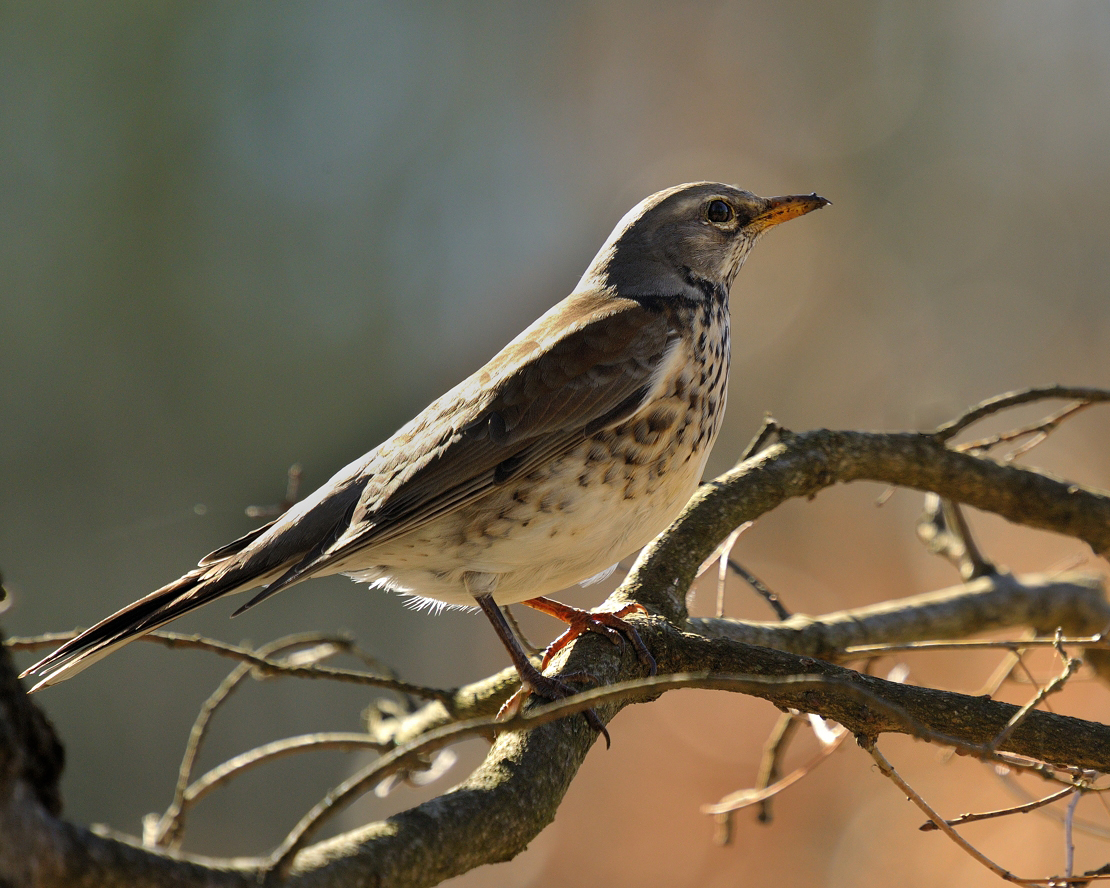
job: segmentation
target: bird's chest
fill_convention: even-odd
[[[674,321],[681,333],[653,381],[650,397],[634,415],[618,425],[598,432],[537,476],[527,498],[538,513],[536,546],[529,549],[533,558],[550,548],[560,554],[554,560],[578,573],[556,571],[562,584],[580,581],[648,543],[675,518],[701,481],[705,463],[719,432],[724,412],[730,357],[727,306],[710,303]],[[575,557],[566,559],[567,542],[572,540]]]
[[[505,603],[551,593],[590,577],[646,544],[668,526],[696,489],[723,418],[729,363],[728,308],[710,304],[673,319],[679,335],[653,379],[648,398],[636,413],[620,424],[594,433],[569,451],[421,530],[388,553],[398,564],[419,561],[420,575],[399,585],[444,601],[466,601],[455,575],[460,567],[499,576],[495,600]],[[428,570],[438,551],[444,553],[442,570]]]
[[[663,502],[682,497],[678,506],[660,504],[662,508],[680,508],[699,481],[707,457],[717,437],[724,414],[730,359],[730,337],[727,305],[715,299],[690,308],[675,317],[675,327],[682,332],[655,379],[651,396],[635,415],[617,427],[600,432],[587,443],[587,462],[595,461],[607,467],[607,474],[625,480],[629,498],[654,495],[663,487]]]

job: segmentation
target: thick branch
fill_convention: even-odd
[[[359,881],[384,884],[431,885],[483,863],[507,859],[520,851],[552,818],[572,778],[596,738],[581,719],[570,718],[528,732],[502,735],[481,767],[461,787],[423,805],[306,850],[298,858],[289,886],[333,886]],[[641,630],[665,672],[704,672],[745,678],[739,683],[704,681],[701,686],[739,689],[785,707],[819,712],[868,737],[887,731],[918,734],[923,730],[953,737],[969,745],[986,745],[1001,731],[1018,707],[981,698],[892,683],[810,658],[682,632],[654,617]],[[184,864],[54,823],[52,829],[65,859],[56,885],[92,885],[86,876],[95,872],[97,885],[112,885],[112,866],[126,867],[129,885],[245,884],[251,868],[216,875],[193,864]],[[1006,743],[1007,750],[1056,762],[1110,771],[1110,727],[1050,713],[1033,712]],[[588,663],[592,671],[604,670],[607,681],[637,678],[641,669],[633,654],[590,637],[578,643],[572,668]],[[607,721],[624,703],[598,707]],[[827,683],[797,680],[800,676],[827,679]]]
[[[684,596],[701,564],[734,527],[763,515],[792,497],[812,497],[834,483],[867,480],[926,491],[1000,515],[1014,523],[1073,536],[1087,543],[1097,554],[1110,554],[1110,495],[1031,469],[1002,464],[988,457],[953,451],[932,435],[910,433],[879,433],[821,430],[798,434],[783,432],[780,441],[711,482],[704,483],[674,524],[643,551],[620,592],[681,625],[686,617]]]
[[[872,644],[893,644],[935,639],[959,639],[1000,628],[1025,627],[1047,634],[1060,627],[1066,634],[1097,634],[1110,624],[1110,610],[1100,577],[1073,573],[1046,575],[1032,574],[1016,577],[1007,573],[998,573],[946,589],[814,617],[798,614],[783,621],[770,622],[691,617],[686,628],[705,637],[725,637],[739,641],[829,660],[841,660],[848,647]]]
[[[1110,498],[1106,494],[987,458],[948,450],[938,438],[925,435],[819,431],[800,435],[784,434],[782,441],[703,487],[669,532],[647,549],[621,590],[669,619],[641,620],[642,632],[664,672],[704,672],[776,679],[744,683],[744,690],[781,706],[819,712],[867,736],[890,731],[949,735],[974,746],[992,741],[1016,709],[991,700],[889,683],[807,657],[753,647],[728,638],[706,638],[678,630],[687,625],[683,598],[699,564],[733,528],[766,512],[792,496],[811,496],[838,481],[871,480],[934,491],[944,497],[991,511],[1022,524],[1076,536],[1100,553],[1110,552]],[[581,718],[569,718],[523,733],[502,735],[481,767],[462,786],[410,811],[306,849],[297,858],[288,885],[380,884],[431,885],[481,864],[507,859],[519,852],[551,819],[595,737]],[[52,817],[28,767],[11,768],[12,754],[4,749],[0,829],[37,849],[37,886],[112,885],[245,885],[259,874],[248,861],[218,869],[183,862],[92,835]],[[1076,719],[1033,711],[1005,743],[1008,750],[1052,761],[1110,770],[1110,728]],[[642,667],[627,645],[619,649],[596,637],[584,637],[569,649],[568,670],[585,669],[606,683],[640,676]],[[0,745],[22,747],[27,741],[10,727],[11,708],[4,709]],[[599,705],[598,714],[607,722],[625,702]],[[812,675],[829,679],[825,685],[780,679]],[[12,812],[27,829],[9,833]]]
[[[946,589],[817,616],[799,614],[782,621],[755,621],[721,618],[690,618],[686,630],[707,637],[718,637],[836,662],[844,660],[846,648],[872,644],[896,644],[935,639],[963,639],[991,630],[1013,628],[1049,633],[1060,627],[1068,635],[1096,635],[1110,624],[1110,604],[1106,599],[1102,577],[1070,572],[1050,575],[1000,573]],[[374,719],[368,729],[378,742],[402,744],[454,720],[443,704],[432,701],[405,715]],[[494,676],[456,690],[459,719],[494,714],[515,688],[515,671],[510,667]],[[1110,650],[1090,649],[1086,653],[1087,660],[1103,679],[1110,682]]]

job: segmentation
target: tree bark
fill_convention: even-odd
[[[867,738],[893,731],[983,751],[1011,720],[1018,707],[984,698],[889,682],[835,665],[852,645],[956,636],[1004,626],[1094,634],[1110,623],[1110,611],[1097,578],[987,576],[954,589],[842,613],[770,623],[688,618],[684,598],[698,568],[732,529],[795,497],[809,497],[838,482],[869,480],[924,490],[1001,515],[1016,523],[1077,537],[1099,554],[1110,552],[1110,495],[1039,472],[952,449],[941,435],[820,431],[780,435],[780,441],[701,488],[677,522],[645,551],[611,602],[641,602],[650,615],[632,618],[659,665],[660,676],[649,686],[620,695],[604,690],[595,710],[606,723],[629,702],[649,700],[670,687],[701,686],[741,692],[767,699],[780,708],[818,713]],[[573,717],[499,735],[482,765],[463,784],[431,801],[383,821],[301,849],[286,872],[270,872],[270,881],[295,886],[432,885],[482,864],[506,860],[518,853],[550,822],[596,736],[581,718]],[[216,861],[165,854],[92,833],[62,820],[58,788],[62,751],[47,721],[23,693],[6,652],[0,659],[0,885],[36,888],[258,885],[272,862],[252,859]],[[1009,736],[1003,749],[1049,762],[1110,771],[1110,728],[1080,719],[1032,710]],[[587,635],[569,647],[555,664],[559,669],[588,671],[604,685],[645,678],[634,651]],[[435,702],[391,729],[397,743],[449,723],[446,706]],[[478,711],[489,711],[506,682],[492,680],[458,694]],[[1091,649],[1088,658],[1105,676],[1106,651]]]

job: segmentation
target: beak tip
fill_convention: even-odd
[[[755,221],[761,224],[761,228],[770,227],[811,212],[831,204],[829,200],[814,193],[807,195],[791,195],[766,199],[767,209],[757,216]]]

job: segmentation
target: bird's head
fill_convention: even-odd
[[[620,221],[583,276],[578,288],[602,286],[629,298],[682,296],[694,299],[705,298],[705,294],[727,295],[734,278],[756,240],[766,229],[829,204],[827,200],[814,194],[764,198],[729,185],[703,182],[676,186],[654,194],[637,205]]]

